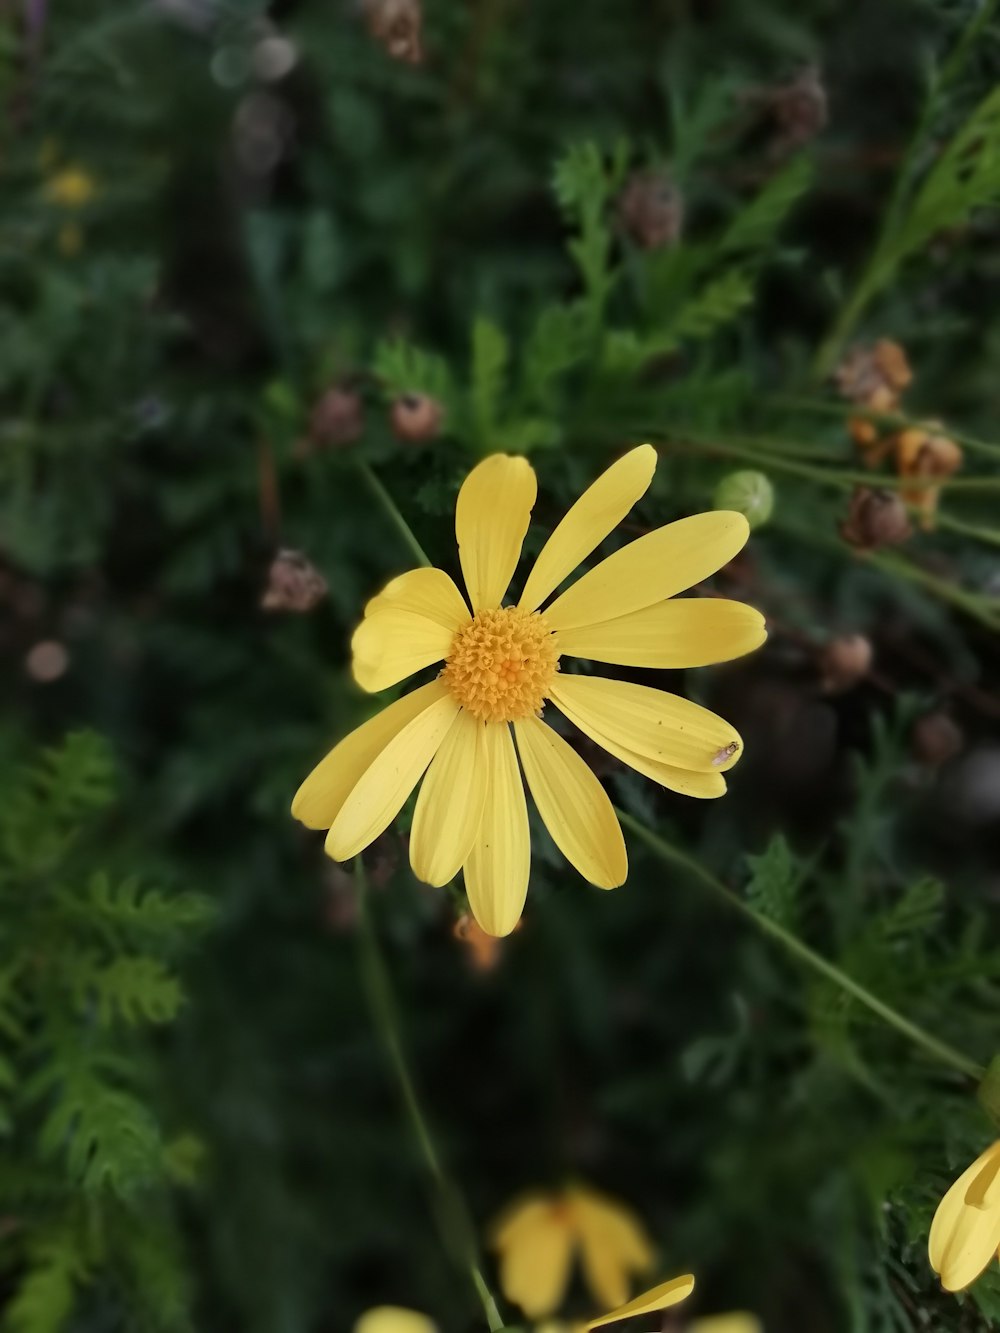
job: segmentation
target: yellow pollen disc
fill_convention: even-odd
[[[468,625],[456,633],[441,676],[460,705],[476,718],[490,722],[509,722],[539,713],[558,668],[559,653],[556,638],[541,614],[511,607],[479,611]]]

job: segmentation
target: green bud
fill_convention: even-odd
[[[773,512],[774,492],[770,480],[764,473],[753,470],[740,470],[727,475],[719,482],[714,495],[714,508],[722,510],[733,510],[744,514],[753,530],[767,522]]]
[[[990,1062],[977,1091],[977,1100],[996,1125],[1000,1125],[1000,1055],[996,1055]]]

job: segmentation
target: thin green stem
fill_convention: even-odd
[[[369,465],[361,460],[355,463],[359,472],[400,535],[409,550],[415,558],[418,564],[424,567],[431,567],[431,561],[417,540],[410,527],[389,493]]]
[[[503,1329],[504,1325],[494,1298],[480,1268],[475,1233],[459,1190],[446,1173],[418,1097],[403,1047],[396,1007],[387,970],[380,949],[368,902],[367,880],[360,855],[355,861],[355,878],[359,909],[361,969],[372,1017],[397,1082],[404,1109],[436,1196],[438,1220],[444,1245],[456,1264],[467,1272],[481,1304],[491,1333]]]
[[[984,1067],[902,1015],[778,923],[760,914],[695,859],[665,841],[632,816],[620,810],[618,814],[622,823],[629,828],[662,860],[680,868],[713,892],[799,960],[862,1004],[886,1023],[937,1060],[971,1079],[980,1081],[985,1073]]]

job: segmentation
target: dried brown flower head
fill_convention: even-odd
[[[417,65],[423,62],[422,28],[423,16],[420,0],[364,0],[364,9],[369,29],[374,39],[384,48],[391,58],[404,63]]]
[[[940,494],[940,481],[954,474],[963,464],[963,453],[959,445],[942,432],[938,421],[916,425],[899,432],[893,438],[896,467],[899,476],[914,479],[918,484],[905,487],[901,492],[902,499],[919,510],[921,526],[929,530],[933,525]]]
[[[320,573],[302,553],[291,549],[282,549],[275,557],[270,567],[267,585],[261,598],[260,605],[265,611],[304,613],[311,611],[327,594],[327,583]]]
[[[819,654],[820,683],[824,692],[832,694],[845,692],[859,683],[868,673],[871,668],[874,654],[870,641],[860,633],[836,637],[825,644]]]
[[[404,442],[419,443],[435,438],[439,434],[443,416],[443,407],[437,400],[423,393],[406,393],[393,400],[391,412],[392,427],[397,438]]]
[[[338,448],[354,443],[360,438],[364,430],[364,407],[360,395],[352,390],[337,386],[331,386],[317,400],[310,414],[307,445],[315,449]]]
[[[769,99],[773,117],[778,132],[771,146],[774,156],[784,156],[808,143],[824,129],[828,121],[828,98],[819,67],[808,64],[791,81],[772,90]]]
[[[621,225],[634,242],[645,250],[656,250],[678,243],[682,232],[684,217],[684,202],[682,194],[666,172],[649,170],[632,173],[627,181],[619,199],[618,212]]]
[[[961,729],[949,714],[939,709],[919,717],[914,724],[911,734],[911,744],[914,755],[919,761],[930,767],[939,767],[958,755],[964,746],[965,738]]]
[[[881,339],[872,346],[858,346],[851,349],[838,368],[835,376],[840,393],[851,402],[874,411],[891,412],[898,406],[901,393],[912,381],[913,375],[904,350],[898,343],[888,339]]]
[[[872,550],[905,542],[913,533],[905,503],[895,492],[864,487],[856,487],[851,496],[848,515],[840,527],[841,536],[850,544],[861,550]]]

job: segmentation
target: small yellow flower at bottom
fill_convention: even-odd
[[[686,1299],[694,1288],[695,1282],[693,1275],[687,1274],[669,1280],[650,1289],[617,1308],[587,1321],[564,1324],[550,1322],[536,1326],[536,1333],[589,1333],[594,1329],[633,1317],[662,1311]],[[355,1324],[354,1333],[438,1333],[437,1326],[425,1316],[403,1308],[385,1306],[368,1311]]]
[[[534,1319],[549,1316],[559,1308],[569,1284],[573,1260],[579,1255],[587,1287],[599,1307],[618,1307],[627,1299],[632,1275],[650,1270],[654,1262],[653,1247],[639,1219],[625,1205],[588,1187],[576,1185],[554,1194],[536,1192],[523,1197],[508,1208],[494,1227],[492,1242],[500,1257],[500,1284],[505,1297]]]
[[[93,176],[81,167],[69,166],[50,176],[43,187],[43,192],[47,201],[65,209],[79,209],[89,204],[97,192],[97,184]]]
[[[985,1269],[1000,1249],[1000,1140],[997,1140],[963,1173],[942,1198],[931,1225],[928,1247],[930,1264],[946,1290],[956,1292],[970,1285]]]
[[[764,1333],[763,1325],[757,1316],[744,1312],[732,1312],[694,1320],[689,1326],[688,1333]]]

